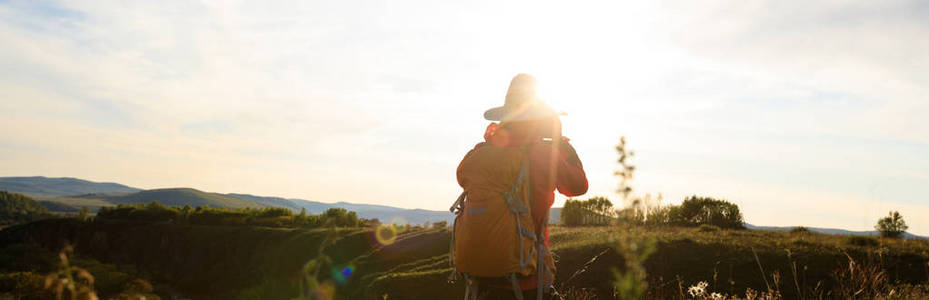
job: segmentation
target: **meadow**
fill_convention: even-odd
[[[62,218],[43,220],[4,229],[0,235],[5,261],[28,261],[35,251],[12,251],[24,247],[39,247],[47,253],[57,252],[66,240],[75,247],[75,264],[91,262],[112,266],[113,271],[153,283],[153,292],[166,299],[181,295],[195,299],[292,299],[302,294],[345,299],[456,299],[463,295],[462,281],[448,282],[451,269],[447,262],[450,228],[397,227],[313,228],[288,228],[247,225],[215,225],[181,224],[167,221],[83,220]],[[589,227],[551,226],[551,245],[558,258],[556,288],[566,299],[626,299],[629,295],[616,292],[615,277],[642,266],[646,299],[740,298],[769,299],[836,299],[853,298],[902,299],[927,298],[926,285],[929,280],[929,241],[821,234],[800,230],[780,232],[720,229],[712,226],[690,227],[653,227],[614,225]],[[48,261],[43,269],[21,264],[0,265],[6,279],[16,272],[48,273]],[[121,289],[113,284],[105,289],[98,287],[104,298],[117,296]],[[104,274],[93,274],[101,281],[114,282]],[[630,257],[642,256],[638,266]]]

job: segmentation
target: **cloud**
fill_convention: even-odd
[[[443,3],[431,1],[350,3],[335,1],[256,3],[120,2],[0,2],[0,109],[8,114],[0,123],[0,162],[3,175],[75,176],[152,187],[185,185],[218,192],[238,192],[440,209],[458,192],[453,171],[462,155],[482,138],[484,109],[501,104],[509,77],[520,71],[537,73],[552,104],[571,113],[566,128],[582,156],[591,179],[591,194],[612,194],[615,154],[612,149],[619,135],[626,135],[638,154],[640,192],[663,192],[672,202],[694,192],[717,195],[763,208],[773,190],[798,205],[821,198],[835,206],[846,198],[867,203],[868,186],[883,186],[885,203],[920,206],[920,187],[929,180],[927,104],[927,56],[929,52],[927,6],[918,2],[792,3],[778,1],[625,3],[585,1],[566,7],[560,3],[496,2]],[[830,227],[852,226],[871,217],[836,211]],[[767,215],[753,207],[745,208],[753,218],[794,225],[790,212]]]

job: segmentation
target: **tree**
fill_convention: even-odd
[[[668,218],[671,225],[686,226],[698,226],[704,224],[714,225],[723,228],[743,228],[743,218],[737,205],[724,200],[715,199],[710,197],[702,197],[692,196],[685,199],[680,206],[672,206],[668,212]]]
[[[48,209],[29,197],[22,194],[14,193],[10,193],[0,190],[0,225],[7,224],[12,224],[28,222],[50,216],[49,215]]]
[[[86,221],[90,218],[90,214],[91,212],[89,208],[85,206],[82,206],[77,215],[77,219],[81,220],[82,221]]]
[[[433,229],[444,229],[446,226],[447,228],[447,221],[439,221],[433,223],[432,226]]]
[[[614,215],[611,202],[606,197],[594,197],[587,200],[582,200],[568,199],[561,211],[561,223],[567,226],[590,225],[608,225],[613,219]]]
[[[908,227],[899,212],[895,211],[891,211],[888,216],[880,219],[875,227],[875,229],[879,231],[882,237],[897,238],[901,237],[904,232],[908,229]]]

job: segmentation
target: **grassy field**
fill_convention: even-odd
[[[899,240],[827,235],[805,232],[775,232],[686,228],[555,227],[551,230],[551,245],[558,258],[556,288],[562,293],[577,298],[613,299],[612,269],[624,269],[623,249],[654,245],[655,251],[643,264],[648,274],[648,299],[674,299],[691,298],[686,289],[706,281],[706,291],[743,296],[748,289],[776,292],[787,299],[806,298],[843,298],[848,289],[851,279],[856,284],[873,284],[875,293],[889,293],[893,289],[901,290],[910,285],[926,285],[929,274],[929,242],[922,240]],[[368,299],[385,294],[391,299],[414,299],[426,297],[449,298],[463,293],[462,286],[445,283],[450,270],[442,248],[427,252],[424,240],[412,244],[385,248],[386,254],[375,254],[360,265],[379,270],[365,276],[354,289],[364,289]],[[875,268],[871,274],[863,274],[857,270],[851,274],[843,274],[850,264],[851,259],[857,267]],[[850,276],[871,276],[880,278],[847,278]],[[420,251],[411,254],[411,248]]]
[[[36,244],[53,251],[65,240],[71,241],[80,256],[110,264],[130,267],[119,271],[152,281],[195,299],[289,299],[307,288],[307,271],[313,269],[314,289],[331,293],[337,299],[447,299],[457,299],[463,295],[463,284],[447,282],[451,269],[447,260],[450,229],[408,229],[387,246],[380,243],[370,228],[344,229],[286,229],[251,226],[213,226],[134,222],[82,222],[74,220],[46,220],[5,229],[0,234],[1,244]],[[844,298],[857,292],[857,296],[897,294],[887,299],[905,299],[913,297],[899,297],[901,291],[920,297],[929,276],[929,242],[922,240],[900,240],[826,235],[806,232],[772,232],[707,228],[687,228],[559,227],[551,228],[551,245],[558,258],[556,288],[571,299],[613,299],[613,269],[623,270],[628,249],[653,246],[655,250],[644,262],[648,286],[647,299],[693,298],[686,291],[704,281],[706,291],[743,296],[747,289],[780,293],[785,299],[808,298]],[[337,239],[320,254],[319,246],[333,233]],[[22,252],[22,260],[30,255]]]

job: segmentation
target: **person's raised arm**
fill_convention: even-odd
[[[588,188],[588,183],[583,166],[574,148],[570,144],[567,138],[562,138],[559,144],[558,153],[556,179],[556,187],[558,191],[566,196],[571,197],[580,196],[587,192]]]

